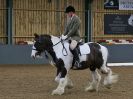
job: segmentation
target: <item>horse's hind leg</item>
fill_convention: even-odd
[[[85,88],[85,91],[98,91],[98,88],[101,80],[101,76],[96,69],[95,71],[90,72],[92,73],[92,81],[89,85],[89,86]]]
[[[114,74],[112,74],[112,70],[108,67],[107,68],[104,64],[101,68],[101,72],[104,74],[106,74],[105,78],[104,79],[104,83],[103,81],[104,86],[108,87],[106,88],[111,88],[111,86],[112,84],[117,82],[118,80],[118,75]]]
[[[106,76],[105,76],[103,84],[108,88],[110,88],[112,84],[117,82],[118,78],[118,75],[114,75],[112,74],[112,70],[108,67],[107,66],[108,51],[107,48],[103,47],[101,47],[102,49],[102,53],[103,63],[100,69],[103,74],[106,74]]]

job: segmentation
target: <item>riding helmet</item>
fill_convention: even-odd
[[[65,11],[65,13],[74,12],[75,14],[75,8],[74,7],[70,5],[70,6],[67,7]]]

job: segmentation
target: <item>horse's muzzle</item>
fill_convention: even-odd
[[[37,58],[33,55],[30,56],[34,59]]]

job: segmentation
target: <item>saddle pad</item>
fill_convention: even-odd
[[[85,44],[84,44],[80,46],[79,45],[81,55],[85,55],[90,53],[90,48],[86,42]]]

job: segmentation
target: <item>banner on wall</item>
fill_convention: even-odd
[[[133,15],[123,15],[119,14],[121,15],[117,14],[105,14],[104,17],[104,34],[133,34]]]
[[[133,10],[133,0],[119,0],[119,10]]]
[[[104,9],[119,9],[119,1],[117,0],[104,0]]]
[[[133,10],[133,0],[104,0],[104,9],[112,9],[125,10]]]

